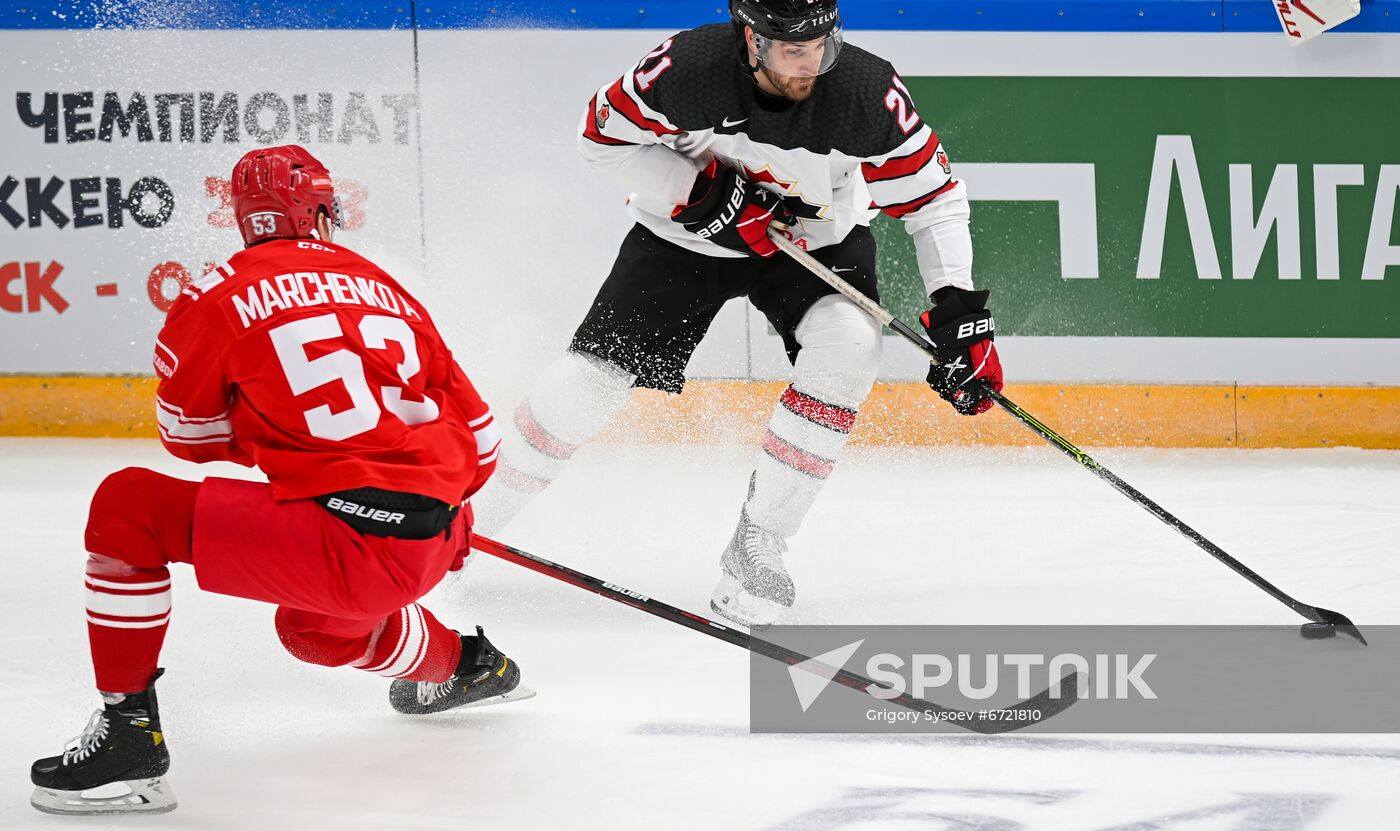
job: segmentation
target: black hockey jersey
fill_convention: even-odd
[[[903,220],[916,245],[920,271],[929,292],[949,284],[971,289],[971,253],[966,188],[953,176],[949,159],[934,131],[921,119],[905,86],[890,63],[847,42],[833,68],[817,78],[811,97],[799,103],[763,93],[741,63],[739,39],[731,24],[713,24],[682,32],[664,41],[620,78],[597,90],[580,125],[579,146],[590,164],[617,177],[633,191],[628,210],[633,218],[664,238],[685,248],[717,257],[743,256],[692,234],[670,218],[675,207],[687,201],[697,172],[714,156],[783,195],[787,206],[802,220],[794,235],[809,251],[841,241],[857,225],[868,225],[878,210]]]

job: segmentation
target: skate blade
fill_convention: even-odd
[[[163,778],[111,783],[82,791],[67,791],[36,787],[31,797],[31,805],[39,811],[48,814],[69,816],[136,813],[158,814],[172,811],[178,806],[173,791]]]
[[[753,632],[762,632],[770,628],[772,622],[754,622],[752,618],[741,613],[737,608],[732,605],[722,606],[712,598],[710,605],[711,610],[718,616],[732,625],[741,626],[746,628]]]
[[[730,621],[747,627],[755,631],[762,631],[781,620],[789,608],[780,604],[756,596],[744,590],[738,579],[726,573],[724,573],[709,602],[713,612]]]
[[[537,696],[536,691],[529,687],[521,685],[503,694],[489,697],[452,708],[453,711],[457,711],[524,700]]]

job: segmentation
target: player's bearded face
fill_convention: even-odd
[[[823,71],[828,44],[828,38],[820,38],[815,40],[803,42],[769,41],[760,51],[760,70],[766,79],[784,96],[795,101],[803,101],[810,97],[814,89],[817,76]]]
[[[790,76],[782,75],[766,65],[760,65],[760,70],[770,83],[785,97],[791,100],[799,102],[808,99],[814,91],[817,76]]]

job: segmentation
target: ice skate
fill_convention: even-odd
[[[429,714],[457,708],[474,707],[521,700],[533,697],[535,693],[531,688],[520,686],[520,670],[517,664],[498,650],[487,640],[481,627],[477,627],[475,636],[462,636],[462,656],[454,675],[442,683],[395,680],[390,687],[390,704],[397,712],[408,714]]]
[[[795,587],[781,560],[787,546],[783,538],[751,522],[746,511],[741,511],[741,516],[733,536],[721,557],[722,577],[711,597],[711,607],[715,612],[732,621],[755,628],[764,628],[778,621],[794,605]]]
[[[30,803],[44,813],[67,815],[168,812],[176,808],[175,796],[163,778],[171,763],[160,725],[154,682],[164,671],[159,669],[145,692],[128,694],[119,702],[109,703],[93,714],[82,733],[69,742],[62,754],[33,762],[30,778],[36,787]]]

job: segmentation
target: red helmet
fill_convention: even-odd
[[[336,227],[341,227],[339,203],[335,196],[331,177],[324,165],[300,145],[287,145],[252,150],[242,157],[233,170],[231,185],[233,210],[246,245],[250,245],[271,239],[312,237],[318,213],[323,209]]]

